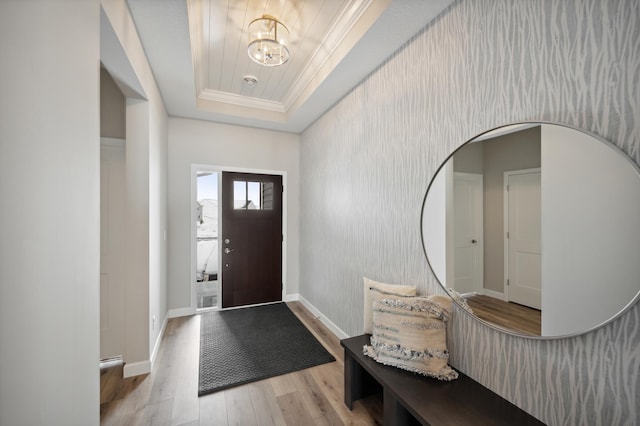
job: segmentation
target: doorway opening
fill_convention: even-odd
[[[196,175],[196,284],[196,310],[219,308],[220,302],[219,242],[219,202],[219,172],[207,170],[197,170]]]

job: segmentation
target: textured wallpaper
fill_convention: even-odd
[[[640,163],[640,3],[636,0],[605,1],[601,0],[459,0],[303,133],[301,149],[301,259],[300,293],[349,335],[359,334],[362,329],[362,275],[376,280],[417,285],[421,294],[442,292],[427,265],[420,240],[420,209],[429,180],[449,153],[481,131],[515,121],[544,120],[581,127],[612,142]],[[637,425],[640,411],[640,305],[635,306],[618,320],[594,332],[574,338],[540,341],[509,336],[492,330],[457,311],[452,322],[450,336],[451,364],[550,425]]]

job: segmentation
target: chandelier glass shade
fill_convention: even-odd
[[[289,51],[286,45],[286,39],[289,35],[289,31],[285,25],[273,16],[268,15],[264,15],[260,18],[255,19],[248,25],[249,39],[249,43],[247,51],[249,57],[255,62],[264,66],[276,66],[281,65],[287,62],[289,58]]]

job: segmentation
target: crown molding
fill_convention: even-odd
[[[288,112],[299,99],[310,85],[315,81],[317,87],[330,73],[349,51],[352,46],[350,46],[346,49],[340,49],[343,43],[371,5],[374,0],[353,0],[342,10],[339,16],[306,66],[304,70],[296,80],[289,91],[284,97],[282,102]],[[329,71],[324,67],[330,62],[331,64]],[[356,36],[358,40],[362,37],[362,33]]]
[[[282,113],[286,113],[286,110],[282,103],[258,98],[244,96],[231,93],[212,90],[208,89],[205,89],[199,94],[198,99],[202,101],[220,102],[238,106],[246,107]]]

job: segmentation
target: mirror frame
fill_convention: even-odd
[[[570,125],[547,121],[521,121],[504,124],[482,132],[461,144],[452,151],[438,167],[431,178],[423,199],[420,217],[420,235],[424,254],[430,270],[438,283],[445,292],[462,311],[471,318],[499,332],[518,337],[535,340],[554,340],[568,338],[583,335],[589,333],[615,321],[625,313],[640,300],[640,287],[631,300],[624,305],[620,310],[602,322],[589,328],[568,334],[541,336],[523,334],[509,329],[503,328],[495,324],[482,319],[462,306],[450,293],[436,273],[430,259],[425,242],[424,227],[424,215],[428,196],[435,179],[451,158],[462,148],[475,140],[499,129],[512,126],[522,126],[551,125],[563,127],[580,132],[589,136],[608,147],[614,155],[621,156],[632,167],[640,181],[640,166],[615,144],[589,131]],[[496,137],[501,135],[497,133]]]

